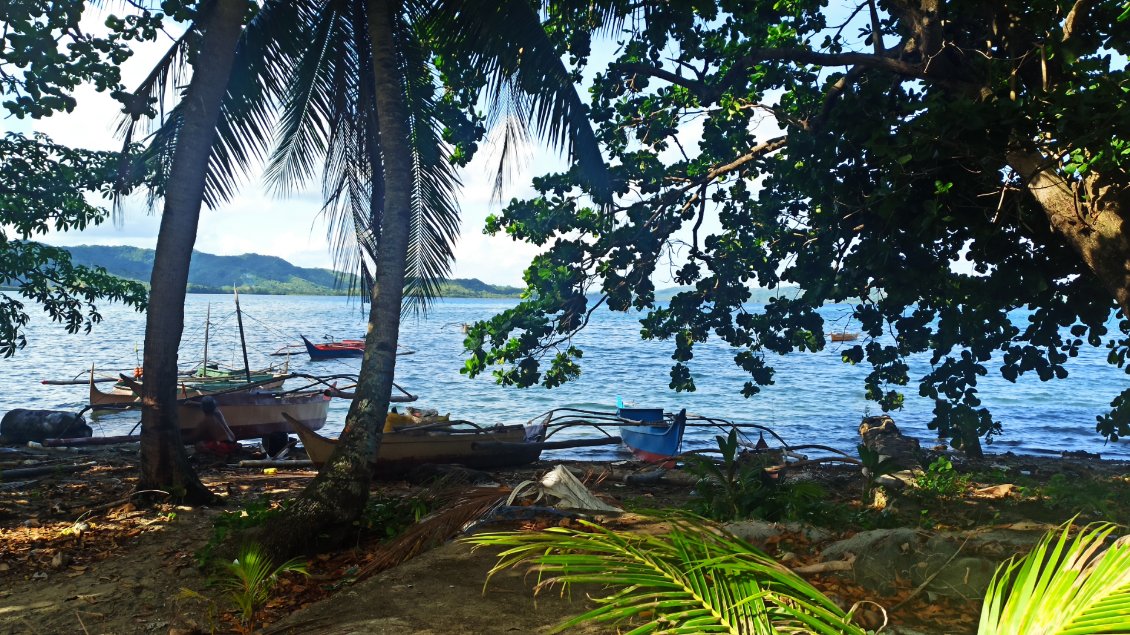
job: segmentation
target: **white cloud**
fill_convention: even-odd
[[[263,191],[258,174],[252,174],[238,196],[218,210],[202,209],[195,249],[199,251],[222,255],[253,253],[278,256],[302,267],[330,267],[331,261],[325,223],[318,213],[322,204],[318,185],[283,200]],[[465,184],[458,199],[462,210],[462,234],[457,244],[452,277],[477,278],[489,283],[521,285],[522,272],[539,249],[503,235],[493,237],[482,234],[487,214],[499,212],[501,206],[491,198],[498,156],[485,142],[473,162],[460,173]],[[113,135],[119,105],[107,95],[85,86],[74,92],[78,103],[75,111],[34,122],[3,119],[4,131],[43,132],[59,143],[96,150],[114,150],[122,145]],[[45,242],[61,246],[86,245],[127,245],[154,249],[160,224],[160,210],[150,214],[139,196],[129,201],[120,227],[109,222],[80,232],[51,233],[41,239]],[[502,200],[533,195],[530,178],[563,167],[563,160],[535,145],[520,152]],[[166,52],[171,42],[165,36],[156,42],[143,44],[123,68],[123,82],[133,87],[145,77],[154,61]],[[82,26],[87,32],[104,31],[105,12],[90,9],[84,15]]]

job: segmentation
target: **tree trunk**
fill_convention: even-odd
[[[368,31],[372,49],[381,156],[373,165],[382,165],[385,185],[376,278],[372,291],[366,347],[356,391],[337,450],[281,520],[259,534],[265,550],[276,562],[312,548],[332,546],[361,514],[368,499],[373,470],[371,462],[377,454],[388,409],[394,375],[409,233],[412,219],[413,157],[409,141],[409,126],[400,67],[397,61],[394,17],[400,8],[397,0],[373,0],[367,3]],[[320,536],[328,536],[330,542],[320,545],[315,543]],[[372,218],[379,217],[375,208]]]
[[[1125,193],[1105,185],[1101,175],[1091,174],[1077,185],[1066,182],[1051,166],[1050,162],[1040,153],[1033,151],[1012,151],[1007,154],[1008,163],[1025,180],[1028,192],[1036,199],[1044,210],[1052,229],[1066,240],[1114,297],[1125,315],[1130,317],[1130,236],[1126,232],[1126,215]]]
[[[244,0],[218,0],[205,20],[205,33],[193,69],[192,79],[184,98],[182,127],[178,134],[155,253],[147,317],[143,367],[144,377],[141,443],[141,477],[138,490],[164,490],[175,499],[193,503],[211,502],[217,499],[201,482],[188,462],[181,437],[177,413],[177,391],[178,351],[184,324],[184,305],[191,254],[196,238],[208,161],[216,134],[215,130],[229,78],[247,4]]]

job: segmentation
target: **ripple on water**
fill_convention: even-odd
[[[767,359],[778,368],[773,384],[748,401],[739,395],[747,377],[733,363],[734,351],[714,340],[697,346],[690,365],[698,391],[678,394],[669,388],[672,344],[640,340],[638,318],[598,311],[590,328],[573,339],[584,351],[582,378],[558,389],[514,389],[497,386],[489,375],[470,380],[460,373],[464,335],[459,325],[488,317],[514,304],[507,300],[451,300],[436,304],[425,320],[405,318],[400,341],[416,353],[398,358],[398,383],[421,397],[419,405],[484,423],[524,422],[554,407],[611,409],[619,395],[627,402],[769,425],[790,443],[823,443],[854,454],[860,418],[880,411],[863,397],[863,381],[869,367],[844,365],[840,360],[841,347],[812,354],[800,353]],[[978,394],[1004,427],[1004,434],[989,450],[1058,454],[1064,450],[1084,450],[1110,457],[1130,458],[1125,443],[1106,444],[1094,431],[1095,418],[1126,385],[1126,374],[1104,363],[1106,350],[1084,351],[1066,364],[1072,375],[1067,381],[1040,382],[1035,376],[1023,376],[1015,385],[994,374],[1000,363],[989,363]],[[0,362],[0,378],[7,389],[0,398],[0,410],[31,408],[78,411],[85,406],[86,386],[43,386],[41,379],[85,378],[92,363],[100,371],[130,371],[140,361],[145,317],[117,305],[100,306],[106,319],[89,334],[70,335],[41,316],[33,314],[28,348]],[[358,337],[366,332],[365,318],[355,300],[331,297],[241,296],[250,364],[260,367],[284,359],[268,355],[285,344],[298,342],[300,333],[312,339]],[[210,359],[232,366],[243,366],[232,300],[225,295],[190,295],[186,302],[185,332],[181,349],[182,367],[202,358],[204,317],[211,303]],[[913,384],[906,388],[906,408],[892,414],[901,427],[931,446],[935,435],[927,426],[934,404],[919,397]],[[289,357],[292,371],[315,374],[357,373],[360,359],[311,362],[304,353]],[[126,434],[139,422],[138,413],[113,413],[88,417],[98,434]],[[547,452],[546,458],[625,458],[614,446]],[[345,400],[332,401],[325,432],[339,433],[349,407]],[[687,435],[688,448],[713,447],[714,433],[694,430]],[[928,355],[910,359],[912,380],[929,371]],[[829,316],[843,307],[826,307]]]

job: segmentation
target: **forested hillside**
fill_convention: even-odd
[[[296,295],[338,295],[347,293],[349,279],[329,269],[298,267],[279,257],[250,254],[223,256],[194,251],[189,276],[189,293],[225,293],[237,288],[241,293]],[[102,266],[115,276],[148,283],[152,267],[154,250],[123,246],[77,246],[68,248],[76,264]],[[475,279],[453,279],[442,287],[445,297],[516,297],[521,289],[487,284]]]

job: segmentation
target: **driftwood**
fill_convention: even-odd
[[[238,465],[240,467],[261,467],[266,468],[270,467],[283,468],[297,468],[314,467],[314,461],[308,460],[241,460]]]
[[[71,473],[85,470],[95,465],[94,461],[89,463],[66,465],[55,465],[8,469],[0,473],[0,480],[10,480],[55,474]]]
[[[795,573],[802,574],[813,574],[844,571],[849,571],[853,569],[855,559],[855,555],[850,555],[842,560],[825,561],[804,566],[796,567],[792,569]]]
[[[904,469],[911,469],[919,466],[918,458],[921,452],[919,440],[902,434],[891,417],[884,415],[880,416],[865,417],[859,427],[859,433],[865,446],[877,452],[880,456],[892,458],[895,465]]]

